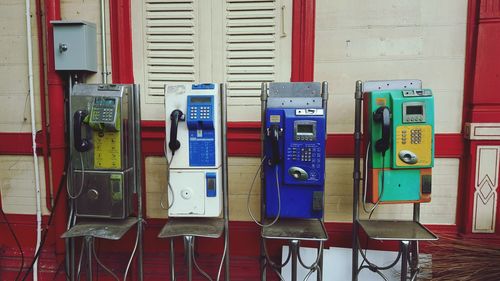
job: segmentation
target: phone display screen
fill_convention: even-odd
[[[409,115],[422,115],[423,113],[423,106],[419,105],[415,105],[417,106],[407,106],[406,109],[406,114]]]
[[[314,129],[312,124],[301,124],[297,125],[297,134],[306,135],[312,135],[314,133]]]
[[[205,103],[209,103],[211,102],[211,98],[209,97],[191,97],[190,100],[190,102],[194,104]]]

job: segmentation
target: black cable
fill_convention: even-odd
[[[17,281],[21,274],[23,270],[24,260],[24,253],[22,249],[21,245],[16,234],[12,228],[11,224],[10,223],[7,218],[7,217],[2,208],[0,208],[0,211],[5,222],[6,223],[9,230],[15,241],[19,251],[20,251],[21,255],[21,262],[20,267],[16,276],[15,280]]]
[[[53,207],[53,211],[51,213],[49,217],[48,222],[44,230],[43,236],[39,247],[28,269],[22,279],[22,281],[25,281],[29,274],[33,269],[35,263],[38,259],[47,237],[48,232],[53,219],[58,202],[61,196],[60,196],[62,192],[64,183],[66,182],[67,174],[68,163],[68,159],[66,159],[62,176],[58,186],[58,190],[56,196]]]

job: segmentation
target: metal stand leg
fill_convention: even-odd
[[[174,238],[171,238],[170,241],[170,271],[171,281],[175,281],[175,257],[174,242]]]
[[[75,261],[76,248],[75,243],[76,243],[75,238],[71,238],[69,239],[70,241],[70,268],[69,266],[70,274],[70,279],[71,281],[75,281],[76,280]]]
[[[86,236],[85,239],[85,246],[87,254],[87,279],[88,281],[92,281],[93,277],[92,266],[92,251],[93,237],[91,236]]]
[[[409,241],[401,241],[400,245],[401,249],[402,256],[401,259],[401,281],[405,281],[407,280],[408,268],[408,261],[409,245]]]
[[[187,274],[188,278],[188,281],[192,281],[193,263],[193,259],[192,255],[193,249],[193,237],[191,236],[184,236],[185,249],[186,261],[188,270]]]
[[[413,280],[415,276],[415,280],[418,273],[419,269],[419,258],[418,241],[411,241],[410,244],[411,260],[410,260],[411,280]]]
[[[143,281],[144,276],[143,267],[143,260],[144,256],[143,249],[143,224],[142,219],[139,219],[138,224],[137,232],[138,238],[138,254],[137,258],[138,268],[138,279],[139,281]]]
[[[260,254],[260,261],[261,277],[261,281],[266,281],[267,277],[267,263],[264,248],[263,249],[265,241],[261,237],[260,246],[261,247]]]
[[[292,266],[291,271],[291,280],[293,281],[297,281],[297,268],[298,258],[299,244],[299,240],[291,240],[290,243],[290,248],[292,256],[291,257]]]
[[[65,259],[67,274],[69,275],[69,279],[70,281],[74,281],[76,280],[75,275],[75,243],[74,238],[66,238],[65,241],[65,246],[67,250]]]
[[[321,246],[318,250],[319,260],[318,259],[318,264],[317,266],[319,270],[317,270],[317,281],[322,281],[323,269],[323,250]]]

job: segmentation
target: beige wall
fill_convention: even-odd
[[[36,210],[35,187],[35,178],[33,166],[33,158],[30,156],[0,156],[0,190],[3,212],[14,214],[35,214]],[[39,158],[41,189],[42,200],[41,202],[43,215],[48,213],[45,202],[45,183],[43,159]]]
[[[2,0],[0,3],[0,9],[1,13],[0,20],[0,107],[0,132],[30,132],[31,128],[30,119],[31,119],[30,110],[28,75],[28,64],[25,7],[25,2],[17,0]],[[36,114],[37,128],[40,128],[40,121],[38,59],[38,51],[36,47],[38,40],[36,22],[34,16],[31,24],[32,32],[32,37],[34,49],[33,56],[34,66],[34,92],[36,99]],[[35,1],[31,0],[32,14],[35,12]]]
[[[326,0],[317,0],[315,68],[315,79],[329,81],[331,96],[329,103],[329,123],[328,127],[330,132],[353,132],[354,106],[353,95],[355,80],[422,79],[424,87],[434,90],[436,105],[436,132],[441,133],[451,133],[460,132],[463,90],[467,0],[444,0],[440,1],[426,0],[383,0],[379,1],[345,0],[334,1]]]

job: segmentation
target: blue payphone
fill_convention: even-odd
[[[324,206],[325,141],[326,137],[326,105],[327,97],[326,82],[322,85],[318,83],[289,83],[270,83],[268,92],[267,103],[263,113],[264,135],[264,160],[263,164],[265,191],[265,218],[322,218]]]

